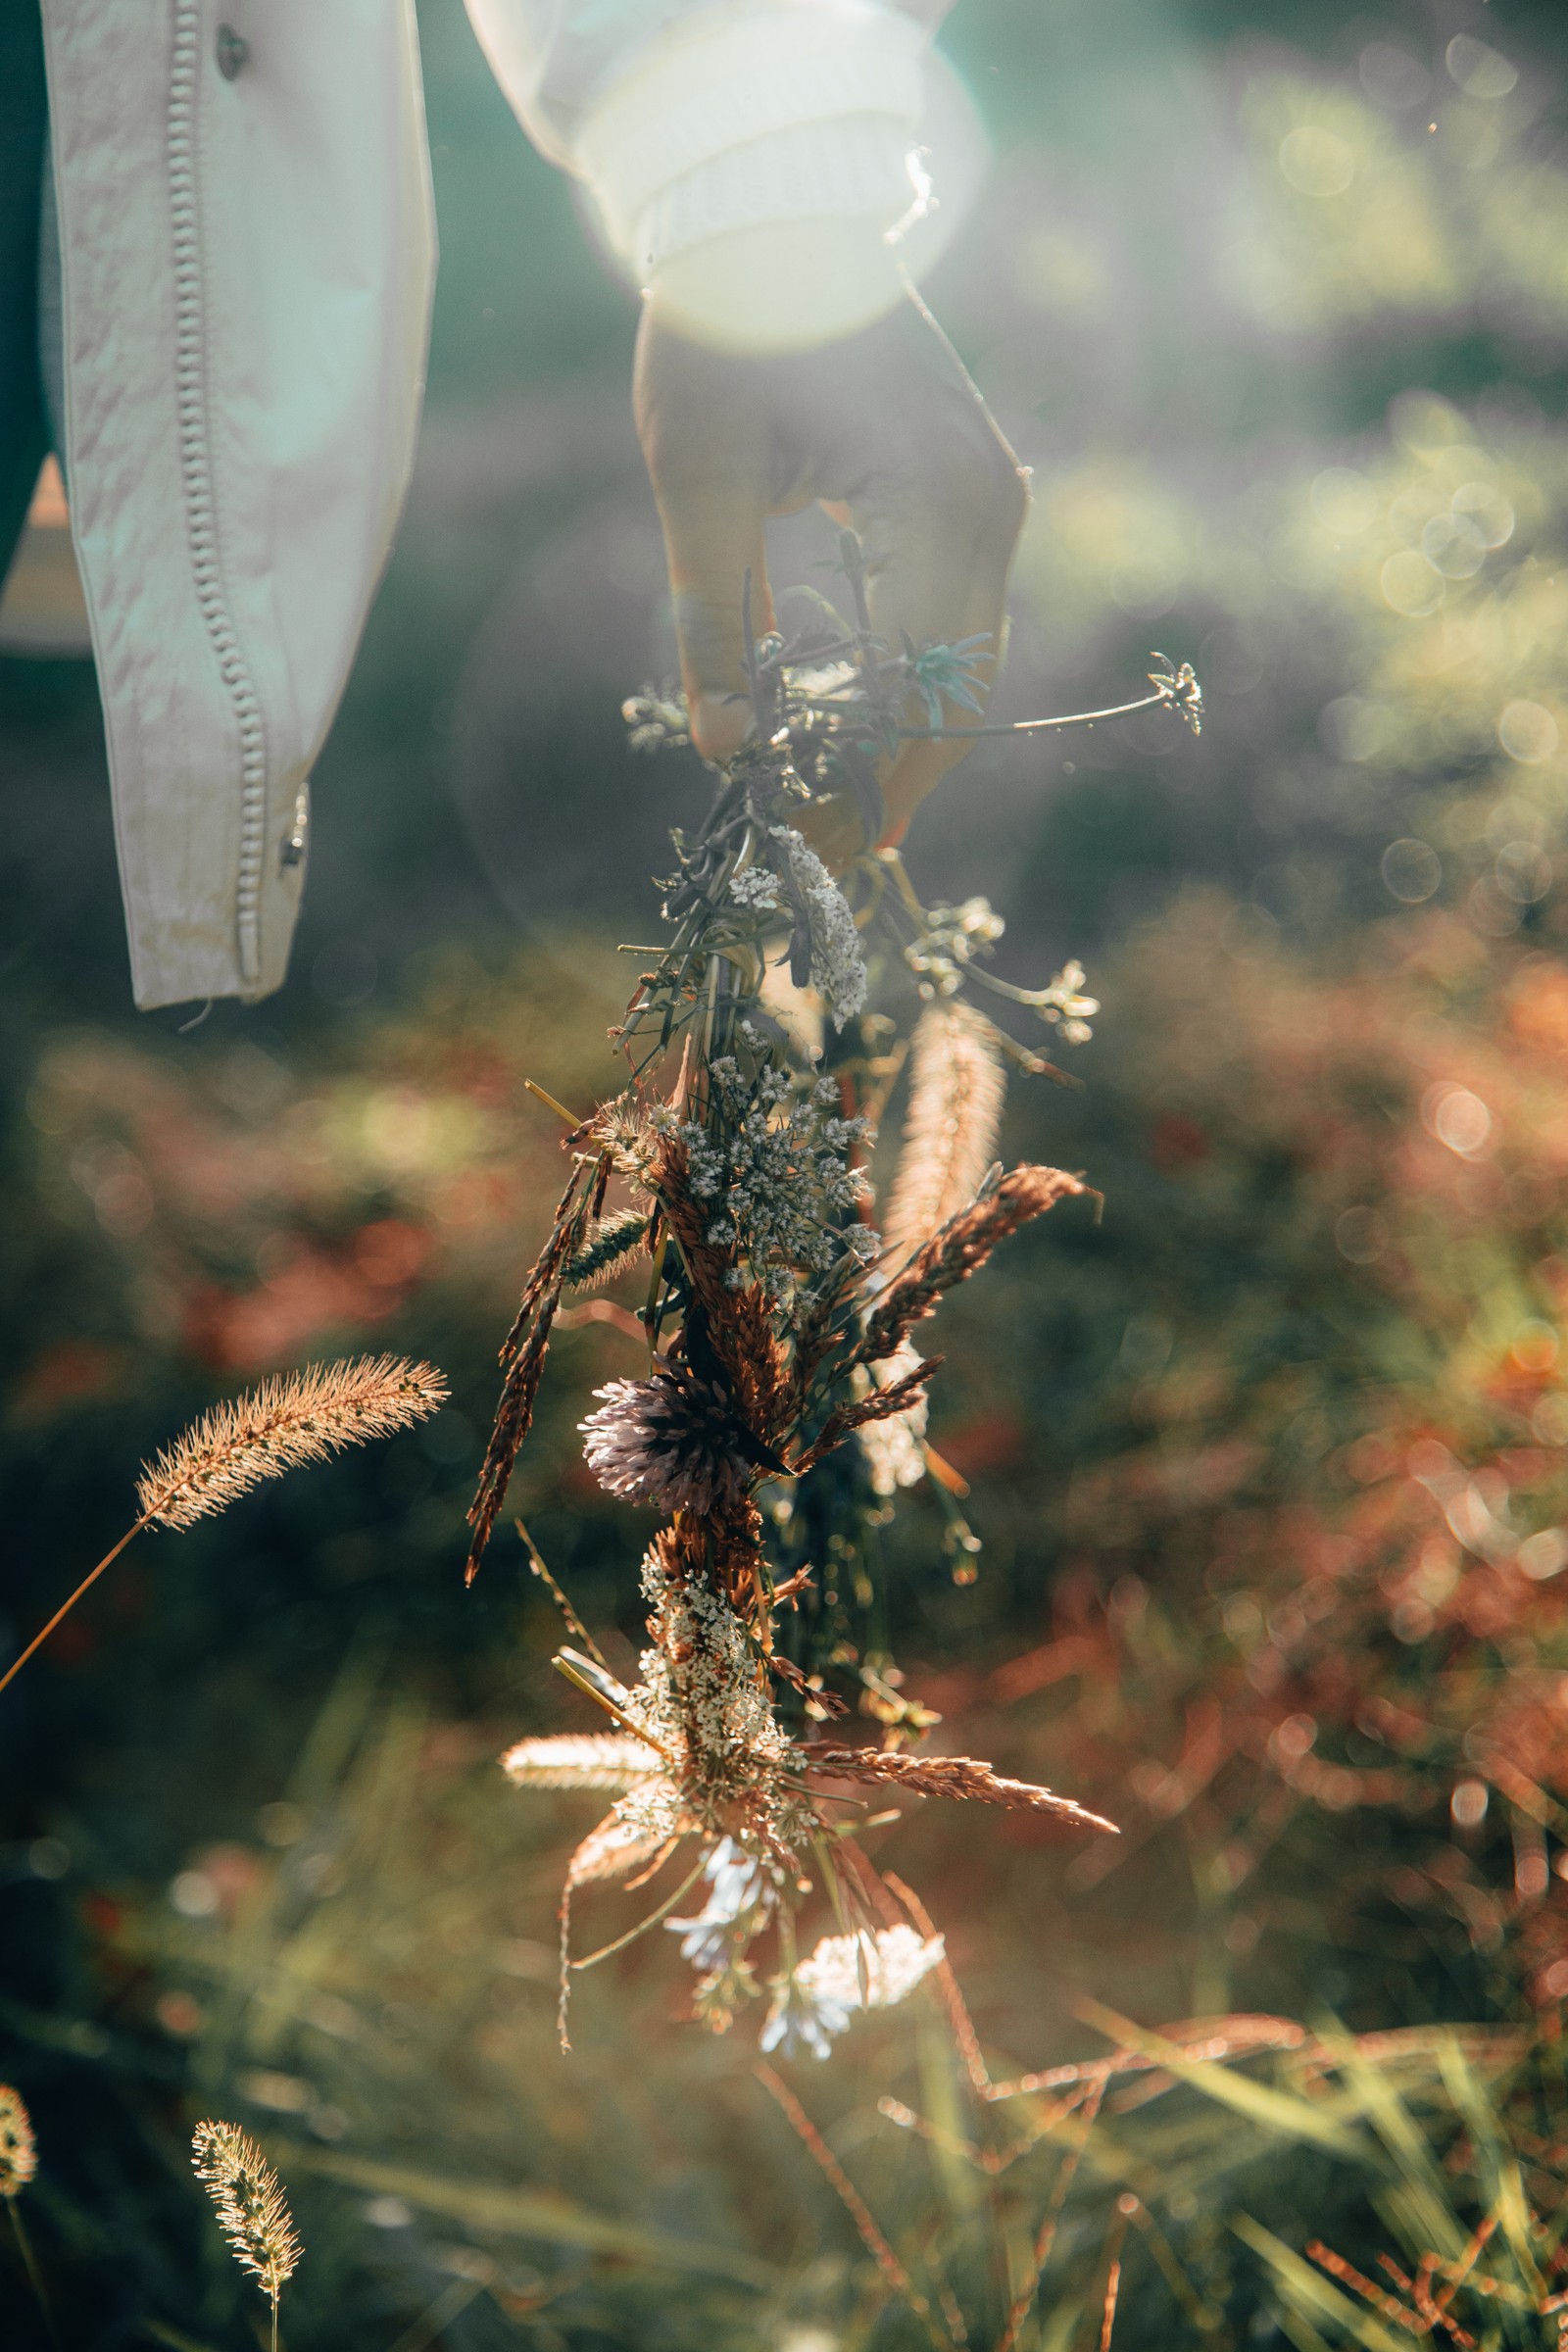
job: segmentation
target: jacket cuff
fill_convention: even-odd
[[[808,220],[855,220],[892,229],[917,202],[908,160],[923,109],[921,28],[906,16],[867,6],[777,6],[705,13],[653,45],[601,96],[577,130],[573,159],[597,198],[611,243],[648,282],[669,262],[710,240],[740,230]]]

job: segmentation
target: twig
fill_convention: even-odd
[[[707,1865],[708,1856],[705,1850],[692,1870],[663,1902],[626,1933],[582,1959],[570,1959],[567,1964],[572,1971],[580,1973],[623,1949],[664,1919],[695,1884]]]
[[[932,2339],[945,2352],[956,2352],[951,2333],[938,2322],[927,2297],[919,2291],[879,2228],[866,2205],[802,2107],[776,2073],[762,2062],[753,2071],[778,2104],[850,2214],[863,2242],[882,2274],[907,2307],[924,2324]]]
[[[936,1970],[957,2048],[972,2087],[984,2099],[992,2086],[969,2013],[945,1949]],[[919,1897],[895,1874],[887,1871],[884,1882],[904,1905],[922,1936],[929,1941],[936,1939],[936,1928]]]
[[[1034,2304],[1040,2281],[1052,2251],[1064,2203],[1098,2115],[1104,2091],[1104,2082],[1096,2083],[1081,2109],[1080,2129],[1071,2147],[1064,2156],[1036,2240],[1027,2281],[1015,2299],[996,2352],[1014,2352],[1019,2332]]]
[[[520,1517],[514,1518],[514,1525],[527,1552],[532,1572],[543,1582],[555,1600],[568,1628],[581,1642],[593,1660],[609,1674],[610,1668],[601,1650],[565,1593],[544,1561],[528,1530]]]

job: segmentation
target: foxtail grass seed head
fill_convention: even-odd
[[[264,1481],[361,1443],[393,1434],[432,1415],[449,1396],[444,1377],[428,1365],[390,1355],[318,1365],[273,1379],[205,1413],[143,1472],[136,1491],[142,1516],[178,1530],[220,1510]]]
[[[929,1005],[916,1023],[910,1047],[910,1093],[899,1166],[883,1220],[884,1248],[895,1260],[915,1250],[975,1198],[995,1157],[1005,1088],[1004,1066],[993,1024],[963,1003],[943,1002]]]
[[[199,2123],[193,2135],[193,2167],[212,2199],[220,2226],[241,2269],[256,2278],[275,2309],[281,2288],[295,2271],[304,2250],[277,2178],[254,2141],[235,2124],[211,2120]]]
[[[36,2148],[28,2111],[19,2092],[12,2085],[0,2083],[0,2195],[12,2200],[34,2179],[37,2168]]]
[[[557,1788],[600,1788],[621,1794],[666,1770],[658,1752],[632,1737],[611,1734],[588,1734],[534,1738],[517,1742],[500,1758],[501,1766],[514,1786]]]

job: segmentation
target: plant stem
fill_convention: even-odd
[[[29,2237],[23,2224],[16,2195],[7,2197],[13,2229],[27,2276],[45,2322],[51,2342],[60,2351],[60,2339],[53,2313],[32,2250]]]
[[[927,740],[967,739],[971,737],[1021,735],[1087,725],[1134,714],[1142,710],[1175,703],[1175,697],[1169,690],[1161,689],[1150,696],[1119,706],[1083,713],[970,727],[928,728],[900,728],[900,740]]]
[[[150,1523],[150,1513],[137,1520],[83,1580],[0,1679],[0,1691],[4,1690],[104,1571],[118,1558],[134,1537]]]
[[[568,1967],[580,1973],[621,1950],[663,1920],[695,1884],[707,1866],[708,1854],[705,1850],[689,1874],[655,1910],[622,1936],[584,1958],[571,1960]]]

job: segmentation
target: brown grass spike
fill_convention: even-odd
[[[849,1748],[808,1744],[797,1751],[811,1770],[833,1777],[876,1785],[900,1787],[919,1794],[995,1804],[1013,1810],[1029,1810],[1053,1815],[1067,1826],[1093,1828],[1117,1836],[1117,1825],[1046,1788],[1000,1776],[984,1761],[960,1756],[925,1756],[860,1746]]]
[[[2,1692],[98,1579],[143,1529],[157,1522],[178,1531],[224,1508],[260,1483],[359,1443],[391,1434],[433,1413],[449,1395],[443,1376],[424,1363],[386,1356],[314,1366],[273,1380],[208,1412],[141,1473],[136,1493],[141,1515],[81,1582],[0,1678]]]
[[[888,1288],[856,1351],[858,1361],[876,1362],[891,1356],[915,1324],[933,1312],[941,1297],[979,1269],[1003,1240],[1066,1198],[1090,1193],[1081,1179],[1062,1170],[1025,1164],[1001,1177],[994,1190],[956,1214],[924,1245],[910,1264]]]
[[[34,2179],[37,2168],[36,2147],[28,2112],[20,2094],[11,2084],[0,2083],[0,2195],[11,2201]]]
[[[466,1570],[465,1583],[471,1585],[498,1518],[520,1447],[529,1431],[554,1319],[566,1281],[568,1269],[592,1221],[609,1168],[608,1156],[577,1160],[558,1206],[550,1235],[526,1280],[516,1316],[499,1354],[505,1378],[476,1492],[466,1517],[473,1531]]]

